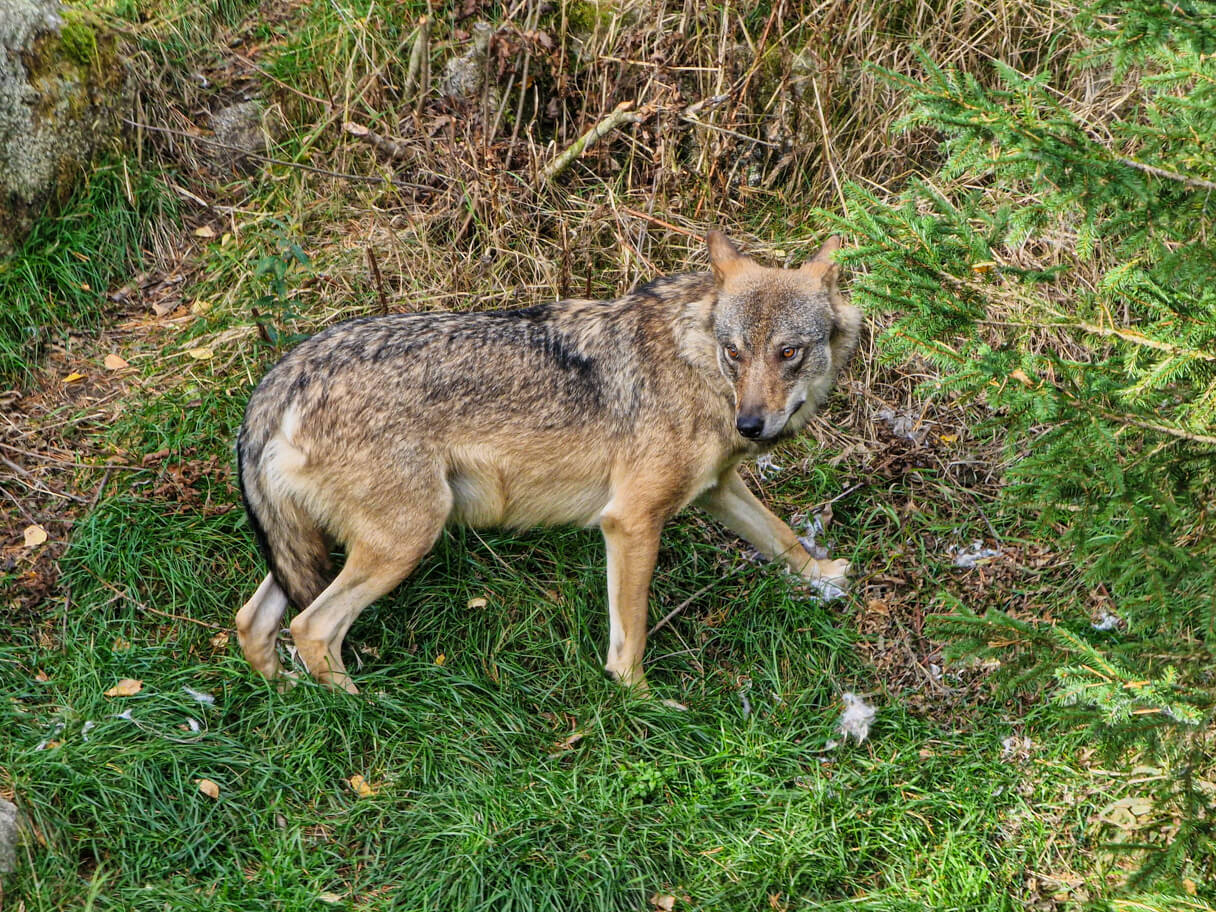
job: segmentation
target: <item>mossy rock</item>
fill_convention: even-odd
[[[99,153],[116,147],[122,132],[120,114],[128,95],[126,75],[118,53],[116,38],[100,20],[79,9],[65,9],[55,0],[0,0],[0,257],[10,252],[37,217],[63,203]]]

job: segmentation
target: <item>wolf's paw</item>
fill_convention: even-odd
[[[846,594],[849,588],[848,576],[851,569],[850,563],[842,558],[837,560],[817,560],[812,574],[807,574],[807,580],[825,602],[842,597]]]

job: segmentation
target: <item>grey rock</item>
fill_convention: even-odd
[[[0,876],[13,872],[16,867],[16,849],[18,832],[17,819],[17,809],[15,805],[0,798]]]
[[[121,131],[117,112],[126,93],[126,76],[116,54],[114,38],[77,8],[66,13],[59,0],[0,0],[0,256],[7,252],[46,206],[65,199],[78,177],[86,171],[97,151],[112,143]]]
[[[266,132],[263,125],[263,106],[257,101],[250,100],[229,105],[212,114],[211,123],[215,141],[223,145],[216,147],[216,159],[227,162],[241,161],[248,154],[263,154],[267,147]]]

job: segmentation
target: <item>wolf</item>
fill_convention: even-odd
[[[622,684],[646,692],[643,668],[649,589],[664,524],[690,503],[702,508],[765,555],[805,578],[845,586],[848,561],[813,559],[792,530],[748,491],[737,466],[799,431],[821,406],[858,343],[861,315],[841,297],[834,254],[842,242],[831,237],[812,259],[795,269],[768,268],[743,255],[721,231],[706,235],[711,272],[660,277],[612,301],[573,299],[513,310],[461,313],[411,313],[355,319],[334,325],[300,344],[269,371],[250,397],[236,446],[243,504],[270,573],[235,617],[239,640],[249,664],[269,680],[284,675],[274,644],[287,605],[299,611],[289,625],[295,646],[310,674],[324,684],[358,693],[341,658],[342,640],[361,611],[407,578],[450,524],[522,528],[546,524],[597,526],[605,541],[609,627],[606,672]],[[336,575],[329,558],[336,545],[346,554]]]

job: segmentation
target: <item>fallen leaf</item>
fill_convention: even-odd
[[[213,358],[213,353],[210,348],[202,347],[197,348],[193,348],[186,351],[186,354],[190,357],[197,360],[207,360]]]
[[[1025,372],[1020,369],[1016,369],[1009,374],[1010,378],[1015,380],[1025,386],[1030,387],[1034,385],[1032,380]]]
[[[104,366],[109,370],[115,371],[130,367],[126,360],[117,354],[111,353],[104,358]]]
[[[216,237],[216,233],[214,229],[209,226],[204,224],[194,229],[193,233],[195,237],[207,239]]]
[[[174,300],[167,299],[163,299],[153,303],[152,306],[153,311],[156,316],[165,316],[177,309],[179,302]]]
[[[435,659],[435,664],[439,666],[443,666],[446,661],[446,653],[440,653]]]
[[[650,903],[654,908],[663,912],[671,912],[674,908],[676,900],[675,895],[655,893],[650,899]]]
[[[227,648],[229,642],[230,636],[227,631],[221,631],[209,639],[210,644],[214,650],[221,651]]]
[[[78,372],[71,372],[63,378],[63,383],[68,384],[84,379],[84,375]]]
[[[142,690],[142,681],[138,679],[124,678],[103,694],[108,697],[123,697],[132,696],[138,693]]]
[[[347,132],[355,136],[362,137],[369,134],[369,130],[365,127],[353,122],[347,121],[343,123],[343,129]]]
[[[193,302],[191,306],[191,312],[196,315],[204,314],[210,311],[213,305],[210,302],[201,299]]]
[[[34,675],[35,680],[44,683],[49,681],[49,677],[44,671],[40,670]]]
[[[359,796],[364,798],[371,797],[377,792],[361,774],[355,774],[348,780],[351,787]]]
[[[48,540],[48,534],[42,526],[37,524],[33,524],[25,528],[23,533],[25,546],[31,548],[35,547],[44,543]]]
[[[210,779],[203,778],[194,780],[198,787],[199,791],[213,799],[218,799],[220,792],[220,788],[218,784]]]
[[[131,648],[131,644],[123,637],[119,637],[115,639],[112,647],[112,651],[117,652],[125,652]]]
[[[574,731],[566,738],[558,742],[549,748],[548,753],[552,755],[556,755],[573,749],[575,745],[586,736],[586,731],[579,729]]]
[[[472,609],[478,609],[485,608],[487,604],[487,599],[483,597],[477,597],[469,600],[467,604],[467,608]]]
[[[343,902],[343,897],[338,894],[330,892],[323,892],[317,897],[321,901],[330,904],[335,904]]]

